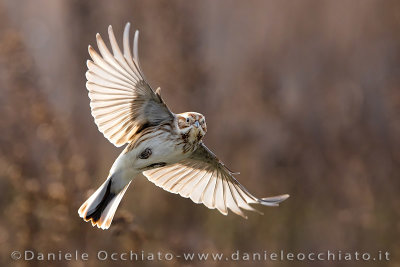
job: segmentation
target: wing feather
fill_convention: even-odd
[[[203,178],[198,179],[196,184],[191,188],[190,196],[190,200],[191,198],[193,202],[198,203],[202,203],[202,196],[205,189],[208,183],[212,176],[212,172],[209,170],[207,170],[203,176],[201,177]]]
[[[260,204],[268,206],[278,206],[278,204],[289,197],[289,195],[283,195],[267,198],[258,199],[251,194],[237,181],[229,170],[205,145],[201,143],[200,147],[188,158],[177,163],[154,169],[143,172],[146,177],[158,186],[170,192],[179,194],[183,197],[192,199],[194,203],[202,203],[207,207],[211,209],[217,208],[222,214],[227,215],[229,210],[243,217],[247,218],[242,210],[247,210],[261,213],[249,204]]]
[[[215,203],[214,201],[215,206],[222,214],[226,215],[228,211],[227,210],[226,196],[224,190],[224,183],[219,171],[217,173],[216,183],[216,187],[214,193],[214,197]]]
[[[89,92],[90,104],[91,110],[96,124],[105,137],[116,146],[120,146],[132,140],[137,132],[147,127],[155,126],[166,122],[170,122],[174,119],[174,115],[168,108],[159,95],[155,93],[145,80],[139,64],[138,51],[138,31],[136,31],[133,44],[134,58],[132,58],[129,43],[129,35],[130,23],[125,26],[123,37],[123,53],[120,49],[116,40],[112,27],[108,27],[108,34],[111,47],[111,52],[99,33],[96,37],[99,53],[89,45],[88,51],[92,60],[87,61],[88,70],[86,74],[87,81],[86,86]]]

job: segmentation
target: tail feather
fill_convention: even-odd
[[[79,215],[86,221],[91,221],[92,225],[102,229],[108,229],[110,226],[115,213],[120,202],[130,183],[130,182],[120,191],[118,193],[112,192],[111,188],[112,184],[112,180],[111,177],[105,181],[87,201],[82,204],[78,211]]]

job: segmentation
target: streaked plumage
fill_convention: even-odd
[[[233,177],[233,173],[205,146],[202,140],[207,130],[205,119],[203,115],[193,112],[177,114],[172,113],[161,97],[160,88],[154,92],[145,79],[139,64],[138,51],[138,31],[135,32],[132,58],[129,43],[129,33],[130,23],[125,26],[123,37],[123,52],[119,49],[111,25],[108,31],[112,54],[98,33],[96,37],[100,55],[89,45],[89,53],[92,59],[87,62],[88,69],[86,76],[92,114],[100,132],[117,147],[128,144],[114,163],[107,179],[103,184],[79,209],[79,215],[85,220],[103,229],[109,228],[116,210],[132,179],[142,172],[152,182],[166,190],[191,199],[196,203],[202,203],[210,209],[216,208],[225,216],[229,210],[246,218],[242,210],[258,211],[248,204],[260,204],[268,206],[276,206],[289,196],[285,195],[259,199],[253,196]]]

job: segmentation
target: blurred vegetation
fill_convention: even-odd
[[[400,262],[400,31],[400,2],[396,1],[174,1],[23,1],[5,0],[0,3],[0,173],[0,266],[33,266],[53,263],[10,261],[10,251],[28,249],[42,252],[83,251],[95,256],[97,250],[165,252],[212,251],[229,253],[238,249],[244,252],[276,251],[301,252],[330,250],[375,252],[390,251],[392,260],[388,262],[371,262],[377,266],[397,266]],[[104,180],[112,163],[121,150],[114,147],[98,131],[91,117],[85,83],[87,44],[95,45],[95,33],[100,32],[105,38],[107,26],[111,24],[120,40],[123,27],[128,20],[141,31],[140,48],[141,63],[147,78],[154,88],[162,86],[164,98],[174,112],[198,111],[206,116],[209,131],[205,141],[230,168],[241,173],[238,179],[258,197],[287,193],[292,196],[278,208],[261,208],[265,215],[250,214],[248,221],[234,215],[225,216],[158,188],[141,176],[134,180],[117,212],[113,225],[108,231],[102,231],[81,220],[76,212],[79,206]],[[200,266],[202,262],[143,262],[139,265]],[[57,262],[58,266],[103,266],[108,265],[94,259],[87,262]],[[316,262],[317,266],[361,266],[364,262]],[[270,266],[309,266],[308,262],[266,262]],[[208,261],[206,266],[217,266],[222,263]],[[260,266],[258,261],[246,265]],[[115,266],[128,264],[115,261]]]

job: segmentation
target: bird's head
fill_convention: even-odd
[[[207,131],[207,127],[206,125],[205,118],[202,114],[194,112],[187,112],[183,113],[177,114],[177,127],[180,133],[184,135],[192,142],[196,141],[198,142],[203,138]]]

